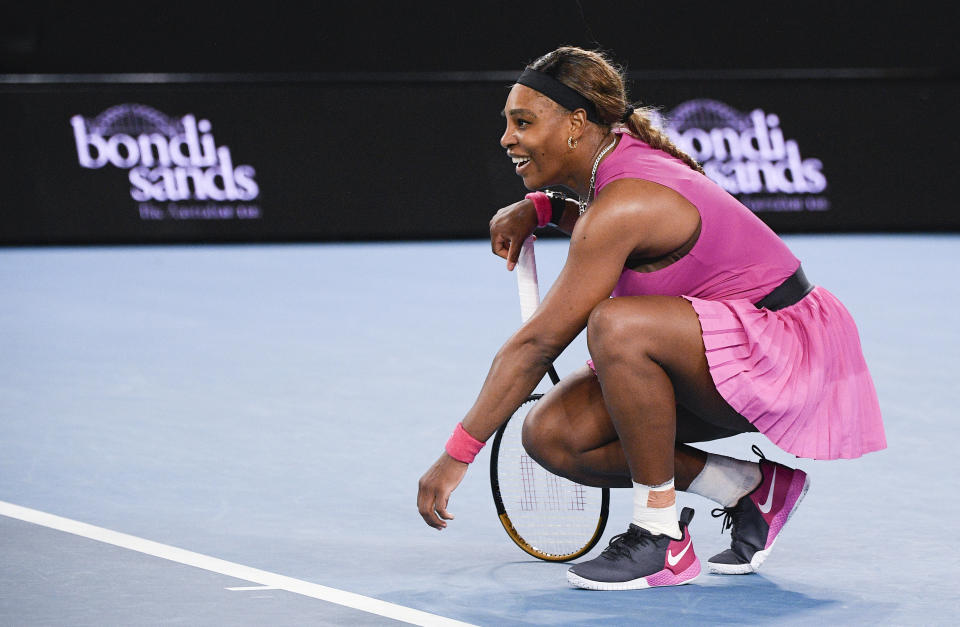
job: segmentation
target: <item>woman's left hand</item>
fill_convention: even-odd
[[[497,255],[507,260],[507,270],[512,271],[516,265],[523,243],[537,226],[537,212],[531,200],[525,199],[500,209],[489,222],[492,252]]]

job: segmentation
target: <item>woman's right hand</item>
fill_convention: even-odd
[[[451,520],[455,517],[446,510],[450,496],[454,489],[460,484],[466,473],[469,464],[453,459],[445,451],[421,478],[418,484],[418,509],[425,522],[431,527],[441,530],[447,526],[446,520]]]
[[[507,271],[512,271],[516,265],[523,243],[537,226],[538,220],[537,213],[532,200],[524,199],[518,202],[500,209],[490,221],[490,234],[492,250],[494,254],[507,260]]]

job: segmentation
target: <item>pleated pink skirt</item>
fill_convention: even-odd
[[[711,301],[686,296],[699,316],[709,369],[718,391],[730,405],[780,448],[799,457],[818,459],[854,458],[887,447],[877,395],[863,356],[857,328],[850,314],[838,299],[826,289],[818,287],[799,302],[779,311],[758,309],[747,300]]]

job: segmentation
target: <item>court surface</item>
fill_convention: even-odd
[[[0,625],[199,625],[450,624],[455,620],[479,625],[754,624],[800,625],[954,625],[960,608],[958,457],[960,387],[957,375],[960,235],[793,235],[784,238],[804,264],[808,278],[838,294],[856,318],[885,416],[889,449],[854,461],[796,461],[757,434],[740,436],[703,447],[749,459],[755,442],[769,458],[799,465],[811,475],[812,489],[758,575],[703,575],[690,586],[629,592],[591,592],[568,588],[564,566],[530,559],[509,541],[494,513],[488,485],[486,448],[450,502],[456,518],[443,533],[426,527],[415,509],[417,479],[441,452],[444,441],[475,398],[494,353],[520,322],[515,282],[484,241],[421,243],[0,249]],[[679,505],[697,508],[691,529],[701,561],[729,544],[706,499],[681,493]],[[542,290],[554,280],[565,254],[565,241],[539,240],[537,253]],[[631,493],[614,490],[610,525],[592,557],[630,520]],[[561,377],[588,359],[582,336],[556,362]]]

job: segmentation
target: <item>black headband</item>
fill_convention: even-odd
[[[515,82],[535,90],[546,96],[568,110],[584,109],[587,114],[587,119],[597,124],[601,124],[593,103],[580,93],[547,74],[531,68],[526,68]]]

